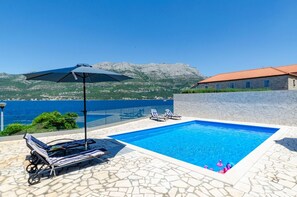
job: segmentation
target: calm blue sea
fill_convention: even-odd
[[[168,108],[172,110],[173,106],[173,100],[93,100],[91,101],[87,101],[88,118],[87,121],[89,125],[87,126],[97,126],[110,123],[117,122],[123,120],[132,119],[141,117],[145,116],[150,113],[150,108],[156,108],[161,113]],[[4,110],[4,125],[15,123],[30,124],[34,118],[44,112],[58,111],[62,113],[70,112],[74,112],[79,114],[78,122],[79,126],[83,126],[83,112],[82,114],[83,106],[83,101],[79,100],[77,101],[5,101],[7,105]]]

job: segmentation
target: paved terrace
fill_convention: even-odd
[[[0,142],[0,196],[7,196],[11,197],[16,196],[57,196],[61,197],[68,196],[133,196],[137,197],[152,196],[245,196],[297,196],[297,128],[292,127],[288,127],[284,136],[282,136],[278,142],[274,142],[272,145],[248,171],[233,185],[199,173],[175,163],[162,158],[153,156],[106,138],[110,133],[136,130],[165,125],[190,120],[192,118],[184,118],[180,121],[169,120],[166,122],[158,122],[147,119],[140,120],[115,126],[89,132],[88,137],[96,139],[98,147],[104,147],[112,152],[107,156],[108,162],[101,163],[97,161],[87,162],[63,170],[59,172],[57,177],[46,179],[42,179],[38,185],[28,186],[27,180],[29,176],[25,169],[28,164],[26,158],[29,154],[29,151],[25,144],[25,140],[19,140]],[[70,137],[76,139],[83,139],[83,133],[81,134],[71,134],[63,136],[55,136],[38,138],[43,141],[49,141],[64,137]]]

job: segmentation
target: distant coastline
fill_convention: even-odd
[[[93,126],[97,126],[101,124],[109,123],[113,121],[118,121],[124,118],[139,118],[136,116],[134,117],[130,115],[129,117],[123,115],[130,114],[136,114],[140,110],[142,110],[142,116],[149,114],[151,108],[155,108],[159,109],[163,112],[167,108],[173,109],[173,100],[151,100],[88,100],[87,104],[89,120],[93,122]],[[5,101],[7,105],[4,110],[4,122],[5,126],[12,123],[30,124],[33,119],[42,113],[45,112],[59,111],[61,113],[73,112],[79,114],[77,115],[82,116],[83,102],[82,100],[64,100],[30,101]],[[83,121],[82,117],[79,121]]]
[[[87,83],[87,100],[138,100],[157,99],[161,100],[166,99],[172,99],[174,93],[180,93],[184,88],[189,88],[203,78],[203,77],[198,70],[186,64],[141,64],[119,63],[105,63],[107,62],[93,65],[94,66],[102,69],[115,71],[128,76],[133,77],[133,79],[120,82]],[[43,100],[79,100],[83,98],[82,93],[82,84],[78,83],[60,83],[41,81],[27,81],[24,75],[21,75],[0,73],[0,90],[1,88],[0,100],[8,100],[18,101],[22,100],[26,101]]]

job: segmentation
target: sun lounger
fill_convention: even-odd
[[[162,115],[158,115],[157,110],[155,109],[151,109],[151,114],[150,119],[160,121],[166,121],[167,119],[168,118]]]
[[[181,116],[173,113],[172,114],[171,110],[167,109],[165,111],[165,115],[167,118],[174,119],[181,119]]]
[[[32,154],[34,154],[41,161],[39,165],[35,164],[31,164],[26,167],[28,168],[26,169],[31,168],[31,174],[28,179],[28,183],[31,185],[39,183],[42,176],[43,175],[49,172],[49,176],[53,175],[56,176],[56,169],[61,168],[93,159],[99,159],[100,161],[104,161],[98,157],[101,157],[107,154],[107,151],[104,149],[94,149],[81,152],[80,153],[62,157],[49,157],[48,152],[40,147],[39,145],[32,141],[28,141],[28,146],[32,147]]]
[[[44,149],[48,152],[52,152],[56,151],[65,150],[78,147],[86,145],[85,144],[85,140],[75,140],[67,138],[60,139],[49,142],[46,144],[43,142],[39,140],[30,134],[28,133],[26,133],[23,138],[27,141],[26,142],[29,140],[31,140],[37,144],[40,147]],[[91,144],[96,143],[95,140],[91,139],[87,139],[87,143],[88,145]],[[51,144],[59,141],[65,141],[63,142],[58,143],[51,145],[49,144]],[[67,140],[69,141],[66,141]]]
[[[34,165],[34,164],[38,164],[39,160],[40,161],[32,151],[33,151],[32,147],[27,143],[30,141],[32,141],[37,145],[46,151],[51,155],[53,155],[57,152],[60,151],[64,151],[64,155],[65,155],[67,150],[80,147],[84,147],[85,143],[84,144],[84,140],[75,140],[67,138],[60,139],[56,140],[54,140],[46,144],[43,142],[39,140],[30,134],[26,133],[23,137],[26,141],[26,143],[27,147],[31,150],[30,152],[31,156],[29,159],[30,163]],[[96,143],[95,140],[91,139],[88,139],[87,141],[88,145],[91,144]],[[50,144],[54,142],[58,142],[59,141],[63,141],[59,143],[51,145]],[[69,141],[64,141],[66,140],[68,140]]]

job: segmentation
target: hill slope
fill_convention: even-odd
[[[197,69],[191,67],[185,64],[141,64],[119,63],[113,63],[106,62],[92,65],[101,69],[110,70],[121,73],[134,78],[134,79],[121,82],[116,82],[87,84],[87,98],[90,99],[165,99],[172,98],[174,93],[180,93],[183,88],[189,88],[190,86],[203,78]],[[26,81],[24,75],[13,75],[2,73],[0,76],[0,99],[3,100],[43,100],[55,99],[59,100],[74,99],[82,99],[82,84],[78,83],[59,83],[40,81]]]

